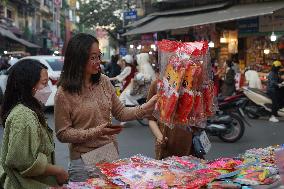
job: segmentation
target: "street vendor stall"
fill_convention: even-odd
[[[119,188],[123,189],[128,188],[141,189],[139,188],[152,189],[156,188],[165,189],[176,188],[174,189],[190,188],[195,189],[199,188],[218,189],[223,188],[230,189],[247,188],[264,189],[281,187],[278,165],[284,162],[279,156],[283,156],[283,148],[278,145],[265,148],[253,149],[248,150],[244,153],[234,158],[221,158],[210,161],[206,161],[192,156],[177,157],[177,156],[170,157],[163,160],[157,160],[141,155],[136,155],[129,158],[118,160],[111,163],[101,163],[96,165],[102,173],[100,178],[91,178],[85,182],[75,183],[71,183],[61,188],[72,189],[80,189]]]
[[[168,156],[162,160],[158,160],[141,155],[136,155],[128,158],[116,160],[112,162],[96,162],[93,166],[95,171],[99,170],[100,174],[83,182],[71,182],[61,188],[70,189],[97,189],[104,188],[159,189],[195,189],[199,188],[218,189],[224,188],[229,189],[251,188],[254,187],[275,185],[280,181],[279,170],[276,165],[282,165],[284,156],[281,150],[283,148],[279,145],[265,148],[253,149],[247,150],[245,153],[233,158],[220,158],[208,161],[192,156]],[[210,60],[208,54],[208,43],[204,41],[191,43],[185,43],[166,40],[158,43],[159,51],[159,61],[161,68],[161,72],[158,81],[158,90],[159,98],[155,106],[154,115],[164,126],[172,128],[179,127],[184,128],[184,130],[200,130],[202,134],[195,134],[193,141],[195,153],[203,157],[208,151],[210,147],[210,142],[203,130],[206,126],[206,120],[215,114],[216,108]]]

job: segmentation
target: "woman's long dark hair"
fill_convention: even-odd
[[[33,89],[40,80],[41,72],[42,69],[47,69],[47,67],[38,61],[34,60],[21,60],[13,66],[9,71],[9,73],[6,88],[4,95],[1,113],[1,117],[3,121],[3,125],[5,128],[4,124],[10,112],[16,105],[21,104],[25,105],[36,113],[41,124],[45,124],[46,123],[43,111],[42,106],[38,100],[34,97],[32,93]]]
[[[89,57],[89,53],[90,49],[94,42],[95,43],[99,43],[97,39],[93,36],[89,34],[81,33],[80,33],[71,38],[69,42],[68,43],[65,54],[64,64],[60,79],[58,85],[58,86],[62,86],[64,90],[68,91],[70,93],[75,93],[80,94],[81,91],[83,86],[84,80],[84,76],[86,65],[88,61]],[[97,73],[99,74],[94,74],[92,77],[92,83],[94,84],[99,82],[101,72]]]

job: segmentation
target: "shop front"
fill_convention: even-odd
[[[27,52],[31,54],[36,54],[37,50],[37,49],[41,48],[39,46],[29,42],[21,38],[19,38],[15,35],[9,30],[5,28],[1,27],[0,28],[0,42],[1,40],[0,49],[0,54],[3,54],[5,50],[6,51],[20,51]]]
[[[283,55],[281,55],[282,41],[283,36],[284,32],[284,9],[280,9],[272,14],[255,17],[238,21],[238,27],[239,41],[241,41],[242,47],[241,51],[242,59],[247,67],[254,69],[259,72],[260,77],[265,82],[267,74],[270,71],[272,62],[276,60],[283,61]]]

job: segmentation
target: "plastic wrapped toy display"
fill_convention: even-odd
[[[202,127],[204,126],[203,122],[210,116],[214,115],[214,107],[213,85],[209,75],[211,67],[209,63],[208,44],[206,41],[196,42],[188,42],[186,43],[174,41],[165,40],[158,42],[160,71],[160,77],[158,83],[158,90],[159,98],[155,107],[154,116],[161,122],[170,127],[179,126],[187,127],[191,126]]]

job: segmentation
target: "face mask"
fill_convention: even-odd
[[[44,88],[36,91],[36,92],[34,96],[36,99],[44,104],[46,103],[48,99],[52,92],[49,86],[47,86]]]

